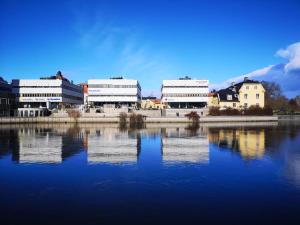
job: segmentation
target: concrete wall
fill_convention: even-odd
[[[196,111],[198,115],[202,116],[206,116],[208,114],[208,110],[207,108],[203,108],[201,109],[166,109],[165,112],[165,116],[168,117],[185,117],[185,115],[193,111]]]
[[[77,119],[66,117],[61,118],[49,117],[40,117],[26,118],[6,117],[2,117],[0,120],[0,124],[29,123],[77,123],[75,122],[82,123],[119,123],[119,117],[96,117],[90,118],[86,117],[81,117]],[[200,118],[200,123],[228,122],[247,122],[278,121],[278,116],[215,116],[217,117],[210,116]],[[188,118],[182,117],[161,117],[157,118],[149,117],[145,119],[145,123],[187,123],[192,122]]]
[[[161,117],[161,110],[134,110],[133,112],[137,114],[142,114],[144,116],[149,117],[153,117],[158,118],[156,117]]]

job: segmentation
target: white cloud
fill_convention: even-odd
[[[220,84],[213,84],[209,87],[212,89],[218,89],[226,87],[233,82],[240,82],[245,78],[243,77],[248,77],[252,79],[269,81],[273,81],[279,84],[285,94],[289,97],[293,97],[300,94],[300,42],[298,42],[288,46],[286,49],[281,49],[276,52],[276,55],[288,60],[284,63],[275,65],[270,65],[243,75],[233,77]]]
[[[276,55],[286,59],[288,60],[288,63],[286,63],[285,68],[285,72],[288,72],[292,70],[296,70],[300,69],[300,41],[289,46],[285,49],[281,49],[277,51]]]

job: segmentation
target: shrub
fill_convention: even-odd
[[[209,115],[214,116],[220,116],[221,115],[220,108],[218,107],[210,107],[209,110]]]
[[[125,112],[121,112],[119,115],[119,120],[120,128],[126,128],[127,124],[127,114]]]
[[[76,121],[77,123],[77,120],[81,115],[79,111],[74,109],[69,109],[68,108],[67,113],[70,118],[74,118]]]
[[[190,121],[191,119],[193,123],[198,123],[199,121],[200,116],[198,115],[196,111],[193,111],[187,114],[185,114],[185,118],[186,116]]]
[[[273,109],[271,107],[267,106],[263,108],[262,108],[258,106],[250,106],[250,107],[244,110],[244,115],[273,115]]]
[[[238,109],[230,108],[231,107],[224,109],[226,110],[221,110],[221,115],[233,116],[234,115],[241,115],[241,113]]]
[[[143,115],[139,114],[132,113],[129,118],[130,129],[131,128],[142,128],[144,124],[144,120]]]

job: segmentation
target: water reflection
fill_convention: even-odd
[[[238,224],[256,224],[258,220],[265,225],[275,220],[275,224],[299,224],[300,194],[300,124],[254,124],[200,124],[199,128],[188,128],[183,124],[148,124],[146,129],[135,130],[125,129],[120,132],[118,125],[82,124],[75,126],[67,124],[21,125],[0,125],[0,198],[3,203],[0,207],[2,224],[59,224],[63,223],[82,224],[131,224],[133,219],[139,223],[158,223],[192,223],[200,220],[212,224],[232,223],[233,219]]]
[[[209,134],[209,141],[217,145],[223,149],[229,149],[240,153],[243,158],[248,159],[253,159],[260,158],[264,155],[265,151],[265,129],[261,128],[238,128],[240,129],[227,128],[221,129],[211,128]]]
[[[177,163],[186,162],[190,163],[209,162],[209,147],[207,133],[207,129],[202,128],[200,129],[192,129],[192,136],[190,129],[182,128],[166,128],[162,129],[162,158],[164,162],[169,163]]]
[[[124,130],[120,132],[118,128],[97,128],[89,130],[89,134],[87,140],[88,162],[91,163],[136,163],[141,149],[141,137],[139,133],[132,131],[128,130]]]
[[[57,125],[53,124],[35,125],[14,125],[0,126],[0,159],[12,154],[12,160],[21,163],[60,163],[80,153],[84,153],[81,157],[86,157],[85,161],[89,163],[110,163],[114,164],[127,163],[136,164],[139,160],[140,155],[143,151],[142,142],[143,139],[151,138],[159,143],[153,150],[158,152],[161,156],[162,163],[208,163],[210,160],[210,148],[209,143],[217,147],[218,151],[229,150],[241,155],[242,158],[246,160],[263,158],[266,153],[270,155],[275,155],[279,145],[286,139],[292,140],[297,138],[299,131],[299,126],[295,125],[285,124],[281,125],[281,131],[279,131],[277,123],[260,123],[256,124],[243,124],[239,125],[225,124],[203,124],[198,127],[187,127],[184,125],[161,125],[155,124],[147,126],[147,128],[138,130],[124,129],[120,130],[118,125],[103,125],[83,124],[76,126],[69,124],[63,124]],[[297,152],[286,152],[285,157],[291,162],[298,158],[293,156],[300,153]]]
[[[60,163],[62,160],[62,136],[60,136],[46,132],[39,132],[39,130],[33,129],[22,129],[18,131],[19,153],[19,162],[22,163]]]

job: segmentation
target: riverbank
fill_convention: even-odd
[[[0,118],[0,124],[13,124],[36,123],[119,123],[119,117],[96,117],[90,118],[82,117],[78,118],[62,117],[36,117],[28,118],[8,117]],[[205,117],[201,117],[199,120],[200,123],[214,123],[235,122],[267,122],[278,121],[278,116],[207,116]],[[147,117],[145,119],[145,123],[191,123],[192,121],[187,118],[183,117]]]

